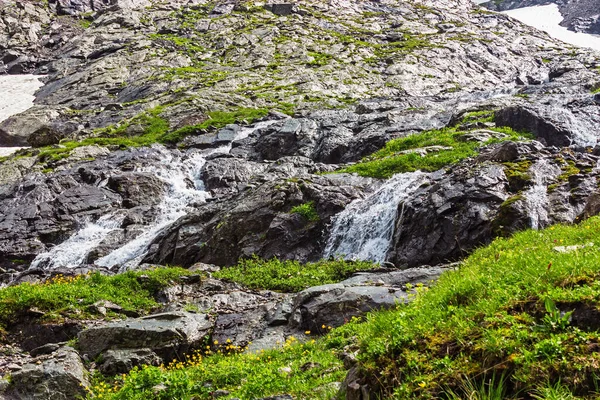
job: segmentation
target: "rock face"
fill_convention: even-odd
[[[111,376],[140,365],[165,363],[202,347],[219,351],[221,342],[255,350],[277,347],[291,335],[301,337],[306,330],[316,333],[374,309],[389,308],[413,298],[412,287],[435,280],[444,267],[426,267],[459,259],[477,247],[518,230],[583,219],[600,211],[598,181],[600,105],[600,55],[591,51],[574,49],[498,14],[487,12],[465,0],[300,1],[289,3],[183,1],[59,0],[47,2],[0,2],[0,68],[9,74],[34,72],[46,75],[34,108],[0,123],[0,146],[33,145],[0,162],[0,283],[38,282],[58,267],[68,274],[99,270],[106,274],[145,263],[182,265],[209,273],[251,256],[309,261],[321,259],[338,216],[351,203],[365,202],[392,182],[334,172],[373,154],[391,140],[427,131],[434,136],[457,131],[465,143],[478,143],[477,155],[422,175],[422,181],[390,206],[389,237],[384,244],[386,266],[395,268],[354,276],[340,283],[310,288],[296,295],[253,290],[208,277],[165,289],[157,299],[162,306],[153,315],[70,326],[42,325],[33,333],[18,325],[21,352],[17,362],[0,362],[0,372],[14,371],[10,394],[24,398],[76,398],[87,381],[79,355],[61,343],[77,334],[81,353],[96,368]],[[427,143],[417,149],[398,149],[416,160],[448,150],[448,144]],[[355,398],[364,397],[366,383],[349,377],[344,387]],[[512,129],[532,134],[529,141],[500,143]],[[114,305],[99,301],[92,309],[99,317]],[[469,115],[493,112],[493,117],[472,122]]]

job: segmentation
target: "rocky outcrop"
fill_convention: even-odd
[[[590,154],[574,152],[567,150],[560,152],[555,148],[545,148],[539,143],[517,144],[509,142],[489,149],[471,162],[462,163],[446,172],[433,173],[430,177],[430,184],[416,191],[400,205],[392,247],[387,259],[398,265],[413,266],[450,260],[460,258],[474,248],[488,243],[497,235],[505,235],[527,228],[541,228],[554,223],[567,223],[575,221],[581,216],[590,215],[585,209],[593,206],[598,168],[598,158]]]
[[[194,262],[199,261],[221,265],[232,265],[241,257],[248,257],[255,254],[265,258],[278,257],[282,259],[314,260],[320,258],[324,244],[324,228],[332,216],[343,209],[346,204],[362,195],[362,190],[372,187],[372,180],[348,177],[331,177],[315,175],[294,175],[294,178],[277,179],[249,189],[230,201],[217,205],[210,203],[206,206],[180,220],[155,241],[156,253],[150,252],[146,259],[156,262],[189,265]],[[311,203],[319,218],[311,221],[299,213],[292,212],[293,207]],[[281,169],[284,164],[274,166]]]

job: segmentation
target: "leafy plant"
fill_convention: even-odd
[[[227,354],[223,352],[207,350],[189,356],[187,360],[174,362],[168,366],[136,368],[128,374],[107,378],[97,375],[88,391],[88,399],[128,400],[169,399],[189,400],[194,399],[213,399],[213,393],[220,389],[230,393],[225,398],[256,399],[286,393],[298,399],[333,399],[338,389],[333,382],[341,382],[346,372],[340,359],[323,343],[312,341],[300,344],[295,337],[291,336],[282,344],[282,348],[268,351],[239,353],[235,352]]]
[[[498,379],[494,373],[491,378],[482,380],[478,383],[472,379],[465,378],[460,385],[460,389],[456,391],[454,390],[448,390],[444,395],[448,396],[448,400],[505,400],[507,397],[507,391],[505,375],[501,375]]]
[[[569,326],[571,317],[573,311],[566,312],[564,313],[559,310],[553,300],[549,298],[547,298],[544,303],[545,308],[547,313],[543,318],[544,328],[548,329],[552,331],[564,330]]]

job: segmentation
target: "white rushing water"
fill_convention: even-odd
[[[135,238],[95,261],[96,266],[117,267],[122,271],[137,265],[146,254],[150,245],[161,231],[188,212],[190,204],[204,202],[209,196],[200,177],[201,170],[206,162],[206,157],[218,153],[228,153],[233,145],[229,144],[213,149],[183,154],[160,147],[158,148],[162,155],[162,162],[136,170],[140,172],[152,173],[167,184],[168,191],[157,207],[157,218]],[[73,268],[82,265],[90,252],[95,248],[111,233],[119,230],[123,219],[119,210],[94,222],[88,223],[70,238],[47,252],[38,255],[30,267],[56,268],[61,267]],[[241,129],[233,140],[243,139],[253,132],[276,122],[276,121],[259,122],[252,127]]]
[[[548,183],[555,177],[562,172],[559,167],[550,163],[547,159],[542,159],[529,168],[529,172],[531,175],[534,183],[532,187],[526,190],[523,194],[527,212],[530,217],[531,228],[536,230],[546,227],[550,222],[548,214],[548,208],[549,202],[547,190]]]
[[[401,202],[412,194],[427,178],[427,174],[417,171],[418,172],[396,174],[374,193],[364,199],[355,200],[334,218],[332,230],[325,249],[324,257],[342,257],[346,259],[368,260],[380,263],[384,262],[392,240],[398,207]]]
[[[49,251],[38,255],[32,263],[30,268],[36,268],[42,266],[57,266],[72,268],[77,267],[86,262],[88,254],[106,238],[110,233],[119,229],[123,221],[123,216],[117,215],[112,213],[101,217],[97,222],[87,222],[84,227],[74,235],[60,245],[54,247]]]
[[[169,188],[167,193],[158,206],[157,218],[151,225],[145,228],[141,234],[129,242],[96,261],[96,265],[107,267],[119,266],[122,271],[138,264],[146,253],[148,247],[161,230],[186,214],[189,204],[196,202],[205,202],[209,195],[204,189],[203,183],[199,178],[201,169],[206,161],[205,154],[198,152],[183,160],[169,152],[165,150],[163,156],[163,164],[141,169],[139,171],[151,173],[168,183]]]
[[[559,10],[558,5],[554,4],[542,6],[527,7],[502,12],[528,25],[548,33],[551,37],[579,47],[586,47],[600,50],[600,36],[590,34],[574,32],[569,30],[565,27],[559,25],[563,18]]]

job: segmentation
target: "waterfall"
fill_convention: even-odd
[[[369,260],[380,263],[384,262],[391,243],[399,203],[408,198],[428,178],[427,174],[418,171],[409,173],[396,174],[374,193],[364,199],[355,200],[334,218],[331,233],[326,246],[324,254],[325,258],[341,256],[347,259]]]
[[[76,268],[85,262],[88,254],[106,238],[110,233],[119,229],[123,221],[123,216],[117,215],[111,213],[102,217],[95,222],[86,222],[83,228],[64,242],[48,251],[37,256],[32,263],[30,268],[45,267],[51,266],[58,267]]]
[[[199,178],[200,172],[206,161],[206,155],[198,152],[183,160],[173,153],[163,150],[163,156],[160,164],[144,168],[140,168],[139,171],[153,174],[168,184],[168,191],[157,207],[157,218],[135,238],[127,243],[95,261],[97,266],[112,267],[118,266],[123,270],[138,264],[145,255],[149,246],[161,230],[175,221],[186,213],[189,204],[196,202],[205,202],[209,195],[204,189],[204,184]]]
[[[108,267],[118,267],[121,271],[136,266],[146,254],[150,245],[162,230],[186,214],[191,204],[204,202],[211,196],[205,190],[204,184],[200,178],[200,173],[209,155],[226,154],[231,151],[232,142],[217,148],[183,154],[177,151],[170,151],[161,146],[155,148],[162,154],[160,163],[136,169],[140,172],[152,173],[167,184],[167,192],[157,207],[157,216],[151,224],[143,227],[143,231],[135,238],[95,261],[94,265]],[[31,265],[33,267],[40,266],[46,268],[66,267],[71,268],[77,267],[84,263],[90,251],[100,244],[109,233],[120,228],[123,217],[119,220],[113,213],[100,218],[97,222],[86,224],[84,228],[62,243],[56,246],[49,251],[38,255]],[[233,140],[239,140],[245,138],[255,131],[270,125],[278,121],[266,121],[239,130]]]
[[[559,167],[550,163],[547,159],[542,159],[530,167],[529,171],[532,177],[534,183],[532,187],[526,190],[523,194],[525,201],[525,205],[528,216],[529,215],[531,227],[536,230],[547,226],[550,222],[548,214],[548,201],[547,186],[550,180],[562,172]]]

